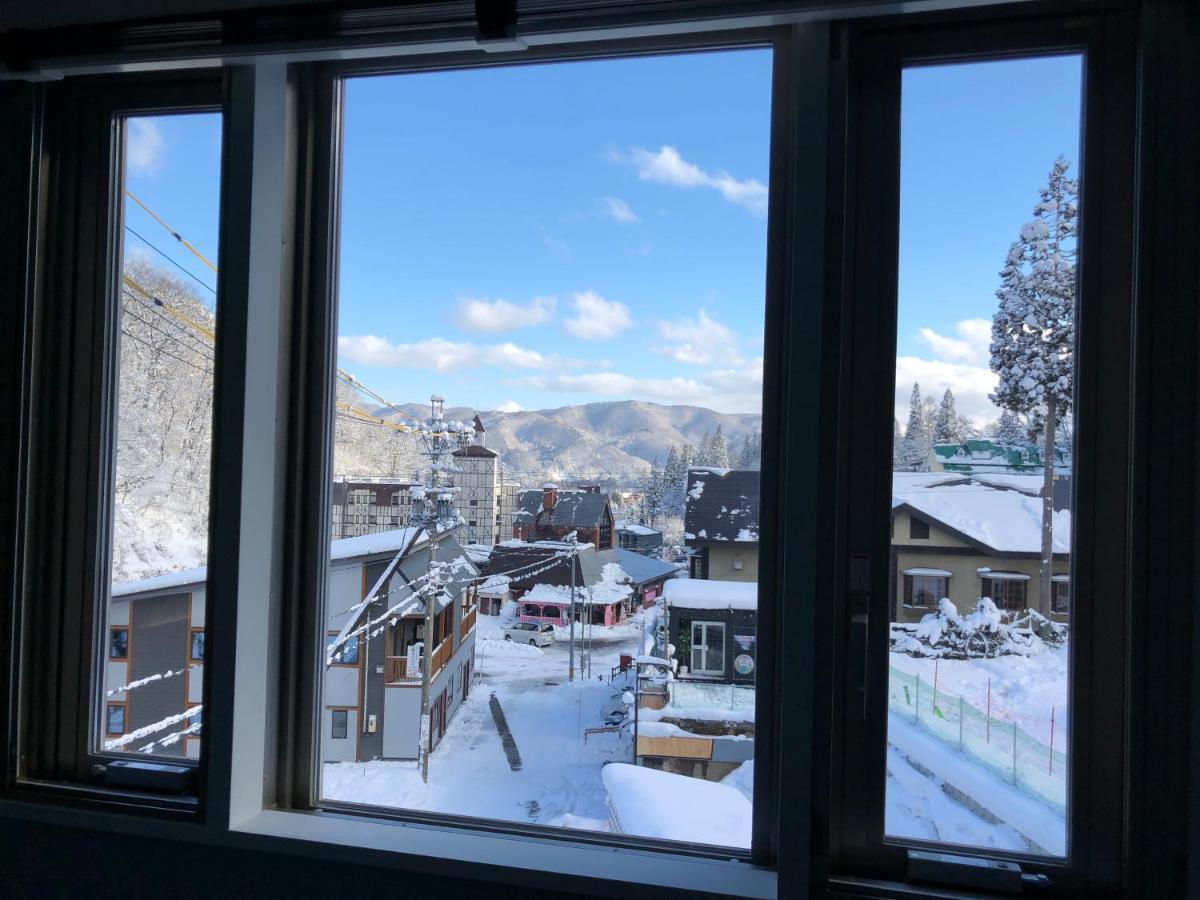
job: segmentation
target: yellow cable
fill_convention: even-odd
[[[175,230],[130,191],[126,189],[125,194],[136,203],[157,222],[173,237],[191,252],[215,273],[218,271],[217,266],[209,260]]]

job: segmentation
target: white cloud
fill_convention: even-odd
[[[373,335],[339,336],[338,341],[338,355],[359,365],[431,370],[441,372],[492,366],[510,369],[559,369],[583,365],[580,361],[565,359],[556,355],[546,355],[509,342],[491,345],[478,345],[466,342],[453,342],[440,337],[425,339],[405,344],[394,344],[384,338]]]
[[[700,365],[709,365],[718,362],[728,365],[737,365],[741,360],[736,348],[736,337],[732,330],[710,317],[704,309],[700,309],[695,319],[664,320],[657,324],[664,343],[656,347],[654,351],[678,362]]]
[[[576,337],[586,340],[606,339],[614,337],[633,323],[628,307],[619,302],[607,300],[592,291],[575,294],[573,298],[575,317],[564,322],[564,326],[568,332]]]
[[[955,326],[958,338],[944,336],[927,327],[919,328],[918,336],[930,347],[936,357],[941,360],[978,366],[987,365],[990,357],[991,321],[982,317],[958,321]]]
[[[509,413],[524,411],[524,407],[512,399],[501,404],[497,405],[493,411]]]
[[[999,411],[987,397],[996,388],[997,376],[987,366],[977,366],[902,355],[896,360],[895,415],[903,430],[908,417],[910,396],[914,382],[919,383],[923,395],[939,400],[947,387],[953,390],[957,412],[971,419],[977,425],[983,425],[999,417]]]
[[[457,324],[465,330],[475,332],[501,332],[545,323],[552,318],[556,305],[556,297],[535,297],[527,304],[514,303],[503,299],[465,298],[459,301],[456,317]]]
[[[627,157],[615,152],[609,154],[609,158],[615,161],[627,161],[633,164],[641,180],[658,182],[684,188],[706,187],[717,191],[729,201],[743,206],[758,215],[766,215],[768,194],[766,185],[756,179],[750,178],[741,180],[722,170],[710,172],[684,159],[675,147],[664,145],[654,152],[639,147],[633,148]]]
[[[153,122],[144,118],[129,118],[127,122],[126,157],[130,174],[145,177],[153,177],[161,171],[165,161],[165,138],[160,128]]]
[[[623,199],[609,196],[602,199],[605,213],[614,221],[623,224],[628,224],[640,222],[640,218],[628,205]]]

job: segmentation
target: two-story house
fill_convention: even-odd
[[[760,473],[756,470],[734,470],[699,467],[692,467],[688,472],[685,502],[684,531],[685,542],[689,550],[689,573],[691,578],[754,582],[758,580],[759,508]]]
[[[1039,609],[1042,508],[1040,475],[965,476],[943,471],[939,473],[894,473],[893,478],[891,550],[891,592],[894,621],[911,624],[935,609],[941,597],[949,598],[961,612],[971,608],[981,596],[989,596],[1001,610]],[[1056,490],[1054,500],[1051,617],[1059,622],[1069,619],[1071,522],[1069,480],[1063,479],[1064,490]]]
[[[547,482],[541,490],[528,490],[520,492],[517,509],[512,514],[513,537],[517,540],[529,542],[562,540],[574,531],[579,542],[592,544],[597,550],[613,549],[615,542],[615,521],[608,494],[600,492],[598,487],[576,490],[562,489],[556,484]]]

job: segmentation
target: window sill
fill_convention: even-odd
[[[530,836],[473,831],[415,823],[374,820],[328,812],[290,812],[265,810],[230,829],[241,833],[345,847],[373,856],[372,862],[380,863],[379,853],[391,854],[386,864],[444,874],[473,877],[521,885],[545,886],[547,875],[578,880],[577,890],[597,889],[602,882],[630,897],[645,893],[660,896],[663,890],[769,898],[776,897],[776,872],[741,861],[678,856],[660,852],[543,840]]]

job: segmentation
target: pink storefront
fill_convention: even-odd
[[[569,625],[570,588],[540,584],[535,586],[519,600],[519,621],[526,622],[547,623],[557,626]],[[629,591],[605,591],[601,597],[594,596],[600,592],[594,591],[589,603],[588,592],[578,588],[576,599],[577,621],[585,621],[586,610],[590,609],[591,624],[608,626],[622,623],[627,619]]]

